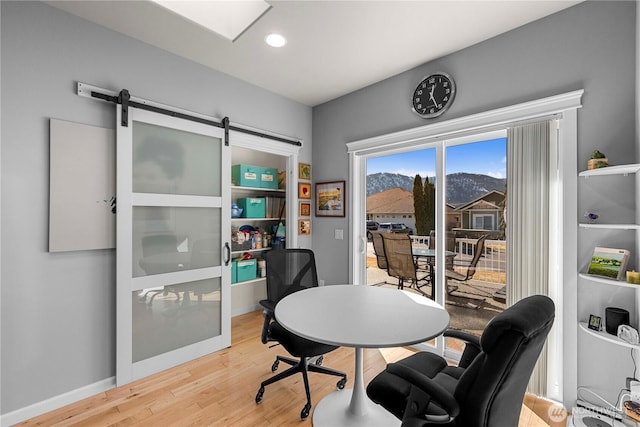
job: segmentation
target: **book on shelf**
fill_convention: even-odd
[[[623,280],[629,258],[630,252],[624,249],[607,248],[601,247],[595,247],[588,269],[587,274],[607,278],[613,280]]]
[[[269,196],[265,196],[265,217],[268,218],[275,218],[275,219],[279,218],[282,210],[282,218],[286,217],[285,216],[284,205],[286,199],[283,197]]]

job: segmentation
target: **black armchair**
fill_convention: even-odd
[[[555,305],[547,296],[536,295],[523,299],[492,319],[479,339],[458,331],[444,334],[467,340],[467,344],[459,366],[449,366],[443,358],[432,353],[420,352],[398,362],[387,366],[386,370],[375,377],[366,388],[369,397],[402,420],[402,427],[423,427],[437,425],[452,427],[475,427],[516,426],[527,385],[534,367],[554,320]]]
[[[262,382],[255,399],[257,404],[262,401],[266,386],[297,373],[302,373],[304,382],[307,401],[301,412],[301,419],[307,418],[311,409],[311,398],[308,377],[308,372],[315,372],[342,377],[337,383],[337,389],[342,389],[346,386],[347,377],[345,373],[322,366],[323,355],[339,347],[315,342],[295,335],[280,325],[274,317],[276,304],[287,295],[304,289],[318,286],[315,258],[312,250],[300,249],[269,250],[266,255],[267,277],[267,293],[268,299],[260,301],[264,311],[264,320],[261,337],[262,343],[278,342],[293,356],[298,359],[281,356],[277,356],[271,368],[272,372],[277,371],[280,361],[289,364],[290,368]]]

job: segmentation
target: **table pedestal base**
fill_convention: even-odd
[[[313,412],[312,419],[312,425],[315,427],[350,427],[354,426],[379,427],[395,427],[400,426],[401,422],[397,418],[380,406],[367,399],[365,405],[366,412],[360,415],[352,413],[349,408],[352,396],[352,390],[347,389],[339,391],[333,392],[322,399],[316,406]]]

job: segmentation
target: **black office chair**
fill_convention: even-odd
[[[337,389],[344,389],[348,377],[345,373],[321,366],[324,354],[334,350],[339,347],[315,342],[298,336],[290,332],[279,324],[274,317],[275,306],[281,299],[290,294],[304,289],[318,286],[315,258],[312,250],[302,249],[283,249],[269,251],[265,256],[267,269],[267,293],[268,299],[260,301],[264,311],[264,320],[261,338],[262,343],[277,342],[285,348],[287,352],[298,359],[278,356],[272,366],[272,372],[277,371],[280,361],[289,364],[290,368],[262,382],[255,399],[257,403],[261,403],[266,386],[297,373],[302,373],[304,382],[307,401],[301,412],[301,419],[307,418],[311,409],[311,398],[308,377],[308,372],[315,372],[342,377],[337,383]]]
[[[402,421],[402,427],[424,427],[428,426],[471,427],[517,426],[525,391],[532,372],[554,320],[555,305],[547,296],[535,295],[521,300],[492,319],[485,329],[480,339],[458,331],[453,334],[469,341],[459,366],[451,366],[440,356],[427,352],[420,352],[390,365],[370,382],[367,388],[367,395]]]

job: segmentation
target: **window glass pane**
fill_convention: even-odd
[[[132,300],[133,333],[132,340],[133,362],[137,362],[145,359],[217,336],[221,335],[221,292],[220,279],[216,278],[136,291],[132,293]]]
[[[221,164],[221,139],[140,122],[133,122],[133,192],[209,196],[221,196],[221,178],[219,169],[211,166]]]
[[[450,146],[446,148],[446,198],[447,210],[446,231],[454,257],[446,266],[446,307],[451,317],[449,326],[479,337],[489,321],[506,307],[497,294],[506,284],[506,245],[504,227],[497,219],[502,218],[505,204],[506,176],[506,137]],[[446,348],[460,354],[465,346],[460,340],[446,338]]]
[[[221,212],[219,208],[140,207],[139,207],[133,207],[133,214],[132,235],[133,241],[132,265],[133,277],[137,277],[206,267],[219,266],[221,262],[221,236],[220,232]]]

